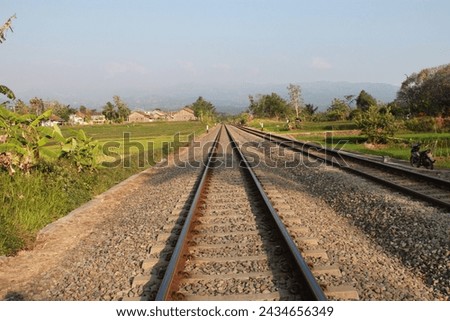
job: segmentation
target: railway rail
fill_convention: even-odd
[[[160,300],[326,300],[327,298],[301,254],[257,178],[237,146],[227,128],[223,126],[219,132],[210,152],[191,205],[180,231],[155,299]]]
[[[290,149],[303,155],[317,159],[321,162],[328,164],[369,179],[411,196],[450,210],[450,181],[433,176],[421,173],[391,164],[377,161],[362,156],[320,146],[314,144],[295,140],[270,133],[266,133],[245,127],[239,126],[236,128],[269,141],[279,146]]]

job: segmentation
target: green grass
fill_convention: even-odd
[[[269,119],[254,119],[249,122],[248,126],[258,129],[261,129],[260,123],[262,122],[264,126],[264,130],[275,132],[283,132],[291,134],[309,132],[318,132],[340,130],[353,130],[357,129],[355,124],[350,121],[321,122],[302,122],[299,124],[299,128],[293,130],[287,131],[286,128],[286,121],[280,121]]]
[[[406,160],[409,160],[410,154],[411,144],[417,142],[422,142],[422,149],[431,148],[436,161],[435,166],[438,168],[450,168],[450,133],[437,133],[433,132],[421,133],[412,133],[405,130],[401,131],[395,135],[394,141],[384,145],[375,145],[365,144],[366,139],[357,133],[356,125],[350,121],[328,122],[302,122],[299,129],[289,131],[285,130],[285,122],[268,119],[254,119],[247,125],[260,130],[260,122],[263,122],[265,131],[278,132],[281,134],[288,134],[302,141],[311,141],[328,147],[334,146],[341,140],[340,145],[344,150],[366,154],[385,156]],[[325,139],[326,132],[332,132],[332,138]],[[342,146],[343,141],[346,144]]]
[[[130,160],[129,164],[121,163],[112,168],[105,166],[100,167],[97,171],[78,173],[74,167],[64,162],[45,159],[29,176],[18,172],[12,177],[5,171],[0,171],[0,201],[2,205],[0,209],[0,255],[11,255],[22,249],[32,247],[36,234],[41,228],[59,218],[128,177],[150,166],[166,155],[161,148],[163,142],[173,142],[176,133],[181,133],[180,142],[187,142],[189,134],[194,133],[198,135],[205,131],[204,125],[199,122],[156,122],[147,124],[125,125],[108,125],[86,126],[71,128],[66,127],[62,129],[65,135],[69,134],[72,129],[83,129],[87,134],[96,138],[103,146],[108,143],[119,143],[120,147],[114,150],[121,159],[125,158]],[[124,141],[123,133],[129,133],[129,142]],[[154,150],[149,158],[148,146],[153,146]],[[105,156],[99,155],[100,160],[108,160]],[[138,142],[142,147],[135,147]]]
[[[416,142],[422,142],[422,149],[431,148],[436,161],[435,166],[438,168],[450,168],[450,133],[431,133],[409,134],[411,133],[397,134],[395,140],[383,145],[379,145],[365,144],[366,140],[363,136],[357,135],[340,134],[339,131],[333,131],[332,138],[326,138],[325,134],[319,135],[305,135],[300,133],[293,135],[297,140],[314,142],[329,147],[336,146],[340,141],[339,145],[344,150],[366,154],[384,156],[405,160],[409,160],[411,145]]]

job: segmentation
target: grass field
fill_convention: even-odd
[[[27,175],[18,172],[12,177],[5,171],[0,172],[0,201],[2,205],[0,209],[0,255],[10,255],[22,249],[31,247],[38,231],[47,224],[65,215],[72,210],[130,176],[150,166],[160,159],[165,156],[161,148],[163,142],[172,143],[178,133],[181,144],[188,142],[188,136],[192,134],[198,135],[205,131],[205,126],[199,122],[157,122],[153,123],[126,125],[104,125],[73,127],[62,127],[65,136],[70,135],[72,130],[82,129],[89,135],[99,141],[103,151],[108,144],[117,147],[107,149],[110,153],[122,160],[112,168],[102,165],[97,171],[78,173],[76,169],[68,164],[60,161],[56,162],[48,159],[40,164],[40,168]],[[100,161],[111,160],[101,152],[98,156]],[[148,153],[150,147],[153,151]]]
[[[344,150],[374,155],[385,156],[406,160],[409,160],[411,145],[417,142],[422,142],[422,149],[431,148],[436,161],[435,166],[438,168],[450,168],[450,133],[412,133],[404,130],[397,133],[394,140],[384,145],[374,145],[365,143],[366,139],[360,135],[355,124],[350,121],[332,122],[307,122],[301,123],[300,128],[291,131],[286,130],[285,122],[263,119],[265,120],[256,119],[249,123],[249,126],[260,129],[260,123],[264,123],[264,130],[284,134],[288,134],[298,140],[314,142],[329,147],[335,146],[340,141],[339,145]],[[332,132],[332,138],[326,136],[326,132]]]

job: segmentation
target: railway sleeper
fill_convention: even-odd
[[[343,285],[333,286],[327,286],[324,290],[324,292],[327,296],[328,297],[336,299],[349,300],[359,300],[359,295],[356,289],[351,285],[345,284],[341,284]]]
[[[191,295],[186,293],[180,292],[179,295],[181,295],[183,300],[190,301],[276,301],[280,300],[289,301],[293,301],[298,300],[298,296],[290,294],[286,294],[284,295],[277,292],[271,293],[249,294],[224,295],[218,296]]]

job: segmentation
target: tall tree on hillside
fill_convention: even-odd
[[[299,118],[299,116],[303,107],[303,101],[301,91],[301,87],[298,85],[293,84],[289,84],[287,88],[289,92],[290,101],[289,102],[290,106],[294,109],[296,113],[296,117]]]

